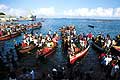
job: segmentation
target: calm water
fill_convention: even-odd
[[[46,19],[44,23],[43,21],[43,25],[41,29],[35,30],[34,29],[34,33],[36,32],[40,33],[41,32],[44,34],[42,35],[46,35],[50,29],[51,31],[52,29],[52,33],[53,32],[57,31],[60,35],[59,28],[60,28],[64,25],[75,25],[76,27],[77,32],[78,34],[83,33],[87,34],[87,33],[91,32],[95,35],[99,34],[101,32],[104,34],[110,34],[113,39],[114,37],[115,36],[120,33],[120,21],[111,21],[101,22],[93,20],[88,20],[72,19]],[[58,49],[57,49],[56,53],[55,53],[48,58],[48,62],[45,64],[47,67],[51,67],[51,66],[60,64],[60,65],[65,63],[66,61],[65,57],[64,56],[61,51],[61,41],[59,41]],[[5,41],[5,46],[4,44],[5,50],[5,52],[10,50],[8,49],[10,48],[14,48],[14,41],[15,39],[18,43],[19,42],[23,39],[22,36],[22,35],[20,36],[15,38],[7,41]],[[32,23],[34,22],[26,21],[20,21],[22,22],[18,22],[22,24]],[[87,26],[90,24],[95,26],[95,28],[94,29]],[[37,22],[41,20],[39,19],[38,19]],[[90,53],[94,53],[91,51],[90,51]],[[95,54],[91,54],[93,55]]]

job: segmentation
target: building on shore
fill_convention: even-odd
[[[7,15],[6,14],[1,12],[0,15],[0,22],[9,22],[16,21],[19,20],[15,17],[17,16],[13,16]]]

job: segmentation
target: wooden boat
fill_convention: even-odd
[[[39,22],[39,23],[31,25],[30,28],[30,29],[34,29],[32,30],[37,29],[38,29],[42,27],[42,23]]]
[[[120,46],[114,46],[113,47],[112,46],[110,50],[112,54],[113,55],[120,56]]]
[[[89,26],[87,27],[94,28],[94,26],[92,25],[87,25]]]
[[[19,51],[19,53],[26,53],[32,50],[36,47],[35,45],[31,44],[31,45],[23,48],[17,51]]]
[[[18,32],[15,32],[9,35],[5,35],[0,37],[0,41],[8,40],[15,37],[20,35],[22,33]]]
[[[113,46],[116,50],[120,52],[120,46]]]
[[[47,57],[56,51],[57,44],[53,42],[52,41],[53,45],[50,46],[52,47],[47,47],[47,46],[40,50],[41,51],[37,54],[45,57]]]
[[[69,30],[71,31],[76,28],[73,26],[69,26],[64,28],[63,27],[59,29],[60,32],[65,33],[66,30]]]
[[[70,64],[74,64],[76,60],[83,58],[87,53],[90,47],[90,45],[88,45],[85,49],[79,52],[75,53],[75,55],[69,55]]]
[[[92,42],[92,47],[96,50],[101,53],[105,51],[105,49],[101,47],[94,42]]]

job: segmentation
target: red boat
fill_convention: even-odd
[[[15,37],[20,35],[22,33],[18,32],[15,32],[9,35],[5,35],[0,37],[0,41],[8,40]]]
[[[114,48],[120,52],[120,46],[113,46]]]
[[[54,44],[50,46],[52,47],[47,47],[47,46],[42,49],[38,52],[35,54],[41,55],[45,57],[46,57],[55,52],[56,50],[57,44],[53,42],[51,43]]]
[[[26,53],[34,49],[36,46],[35,47],[32,43],[31,45],[23,48],[19,50],[19,53]]]
[[[90,45],[88,45],[85,49],[80,52],[74,54],[76,55],[69,55],[70,63],[70,64],[74,64],[76,60],[83,58],[87,53],[89,49]]]

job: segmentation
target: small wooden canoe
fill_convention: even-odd
[[[30,29],[34,29],[32,30],[37,29],[38,29],[42,27],[41,25],[36,25],[38,26],[34,26]]]
[[[29,27],[31,28],[29,29],[34,29],[32,30],[37,29],[38,29],[42,27],[42,23],[38,23]]]
[[[57,44],[56,43],[52,43],[55,45],[52,47],[47,47],[47,46],[40,50],[41,51],[37,54],[44,56],[45,57],[47,57],[56,51]]]
[[[15,32],[9,35],[5,35],[0,37],[0,41],[8,40],[15,37],[19,36],[21,33],[19,32]]]
[[[114,48],[120,52],[120,46],[113,46]]]
[[[76,55],[69,55],[70,64],[74,64],[76,60],[81,59],[86,55],[89,49],[90,45],[88,45],[85,49],[77,53],[74,54]]]
[[[31,45],[23,48],[19,50],[19,53],[26,53],[32,50],[36,47],[35,45],[31,44]]]

